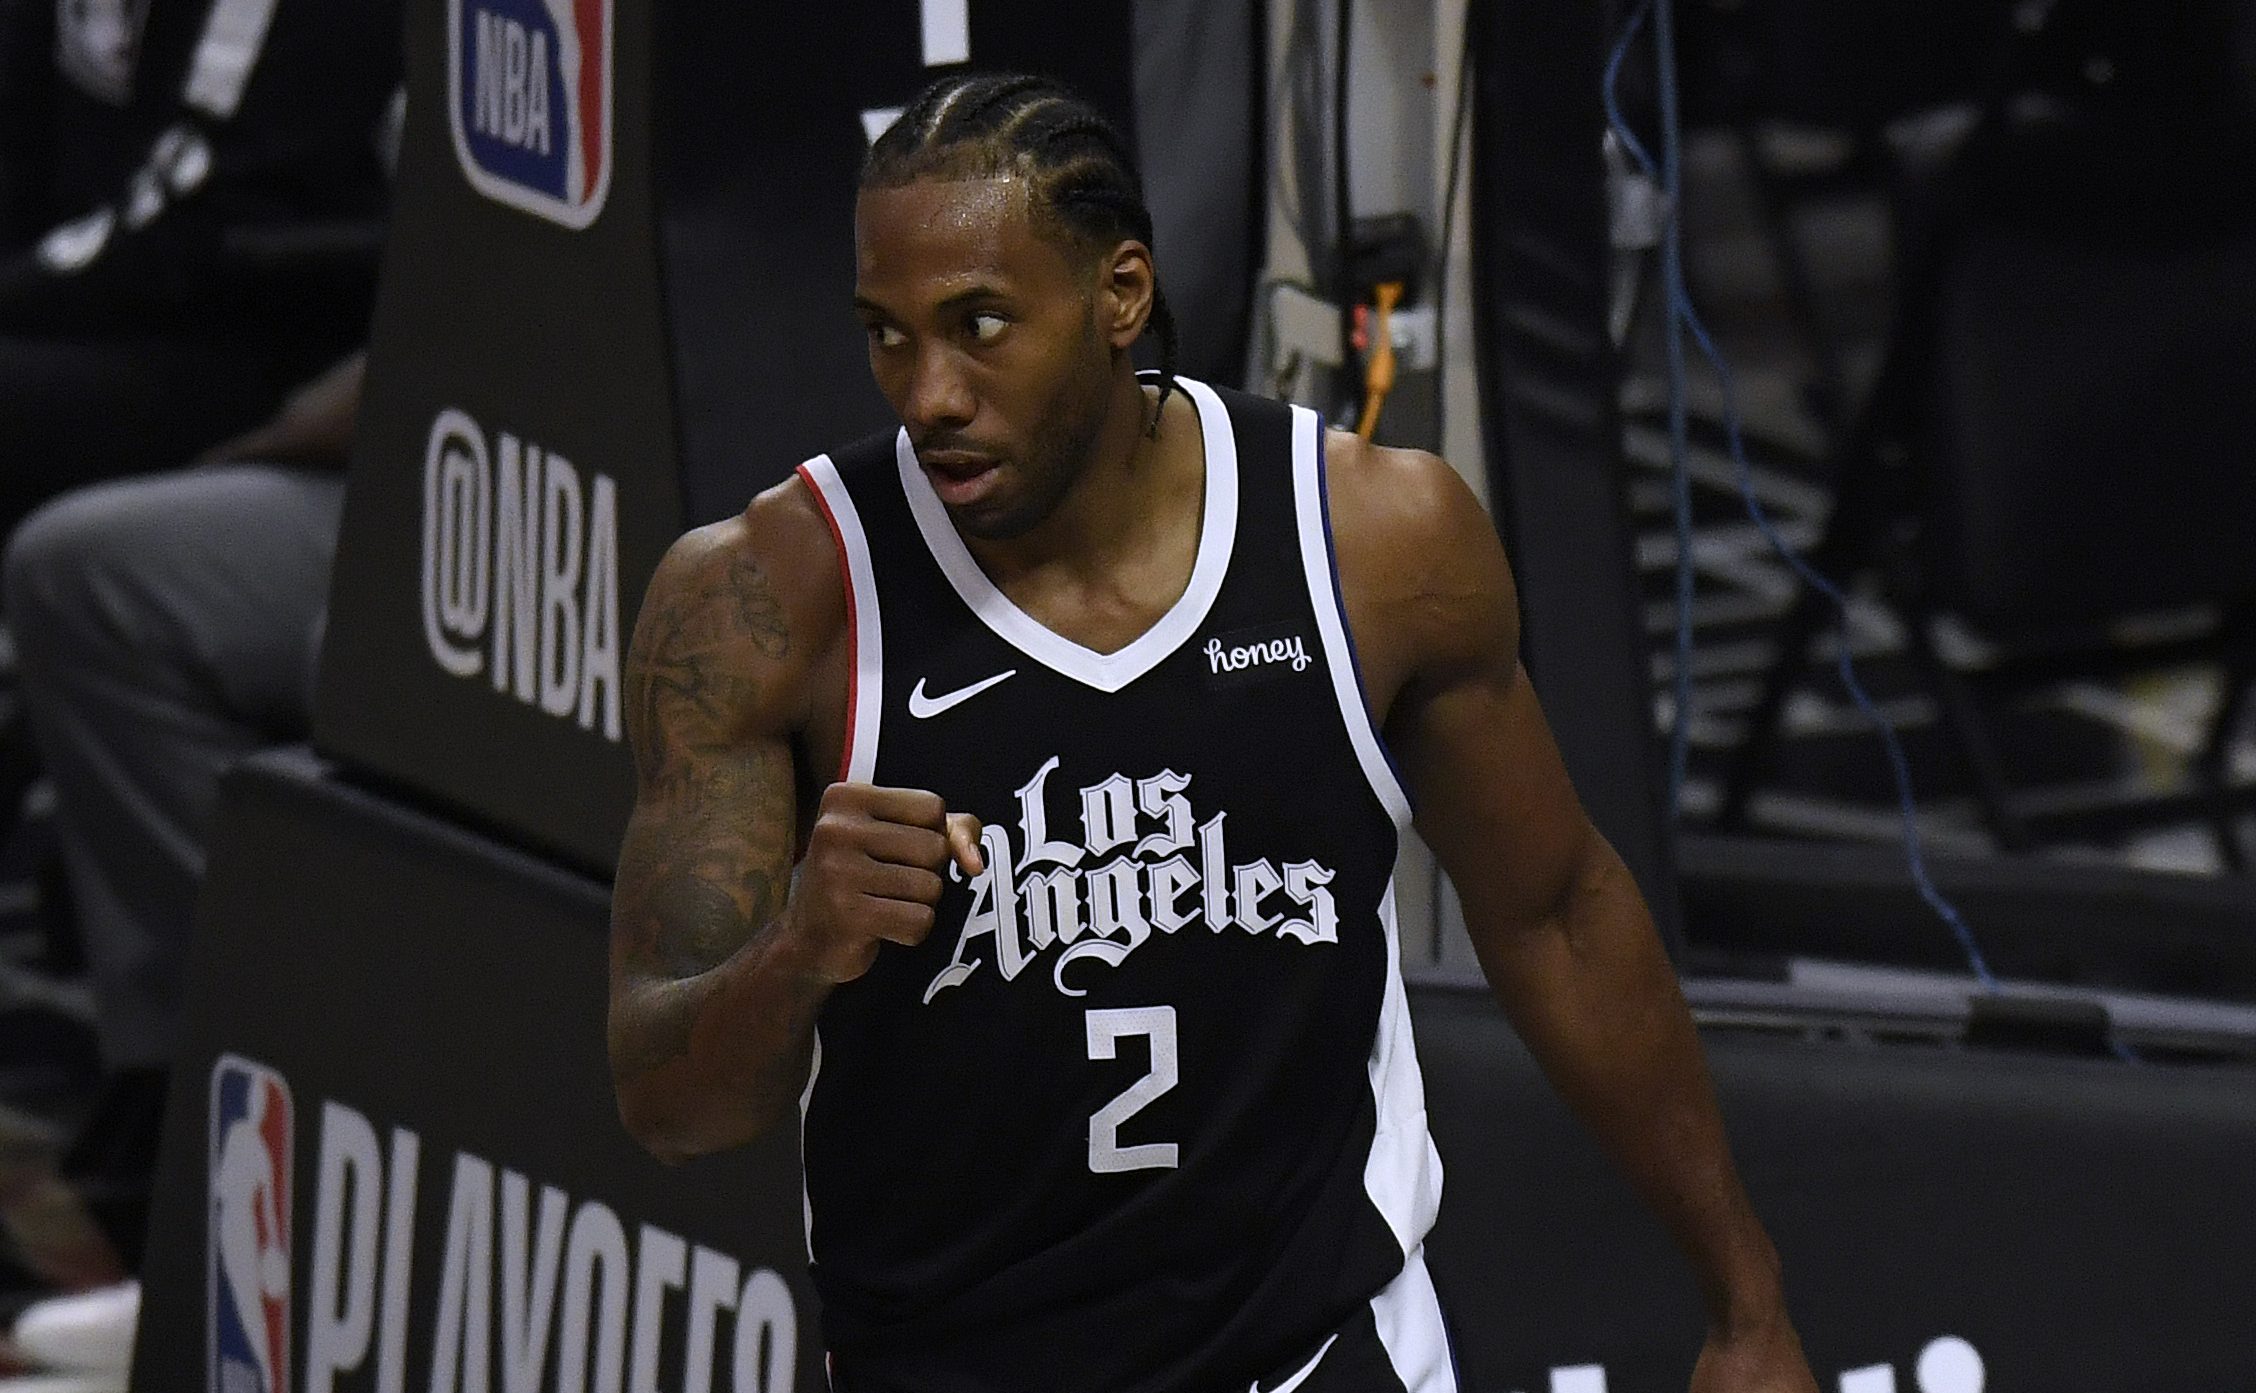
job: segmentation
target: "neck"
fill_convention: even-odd
[[[1169,504],[1181,498],[1187,478],[1194,527],[1203,489],[1204,457],[1194,433],[1186,440],[1183,393],[1175,393],[1155,432],[1156,397],[1125,367],[1114,383],[1105,420],[1073,485],[1048,517],[1020,537],[1001,540],[965,537],[966,545],[986,573],[1001,586],[1017,576],[1056,566],[1093,579],[1108,573],[1122,558],[1150,552],[1155,540],[1182,523]]]

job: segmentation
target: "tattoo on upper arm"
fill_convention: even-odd
[[[627,669],[629,735],[639,777],[647,787],[693,776],[693,762],[735,736],[730,719],[754,697],[754,677],[738,668],[746,643],[763,658],[777,662],[790,655],[791,638],[781,599],[754,557],[734,548],[725,569],[688,594],[666,597],[638,621]]]
[[[767,658],[779,661],[788,655],[790,639],[781,601],[764,572],[749,554],[739,551],[732,556],[729,574],[728,594],[735,600],[739,626]]]

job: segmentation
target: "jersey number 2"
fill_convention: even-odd
[[[1172,1006],[1117,1009],[1092,1009],[1086,1012],[1088,1055],[1092,1061],[1113,1060],[1117,1055],[1117,1041],[1126,1036],[1145,1036],[1149,1040],[1150,1071],[1139,1081],[1091,1116],[1089,1127],[1088,1164],[1093,1173],[1114,1173],[1150,1168],[1176,1168],[1179,1148],[1172,1142],[1121,1146],[1118,1139],[1119,1127],[1140,1110],[1175,1087],[1179,1079],[1176,1014]]]

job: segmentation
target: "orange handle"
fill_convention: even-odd
[[[1374,347],[1366,366],[1366,399],[1357,432],[1365,441],[1372,440],[1387,397],[1395,385],[1397,366],[1391,331],[1391,313],[1402,297],[1404,286],[1398,282],[1386,282],[1376,286],[1376,321],[1372,335]]]

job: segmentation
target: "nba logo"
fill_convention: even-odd
[[[606,199],[611,167],[613,0],[449,0],[449,111],[455,149],[466,178],[485,196],[572,229],[586,228],[599,214]]]
[[[287,1393],[290,1320],[293,1110],[288,1083],[272,1069],[237,1056],[223,1055],[214,1066],[211,1084],[207,1287],[209,1294],[209,1393]]]

